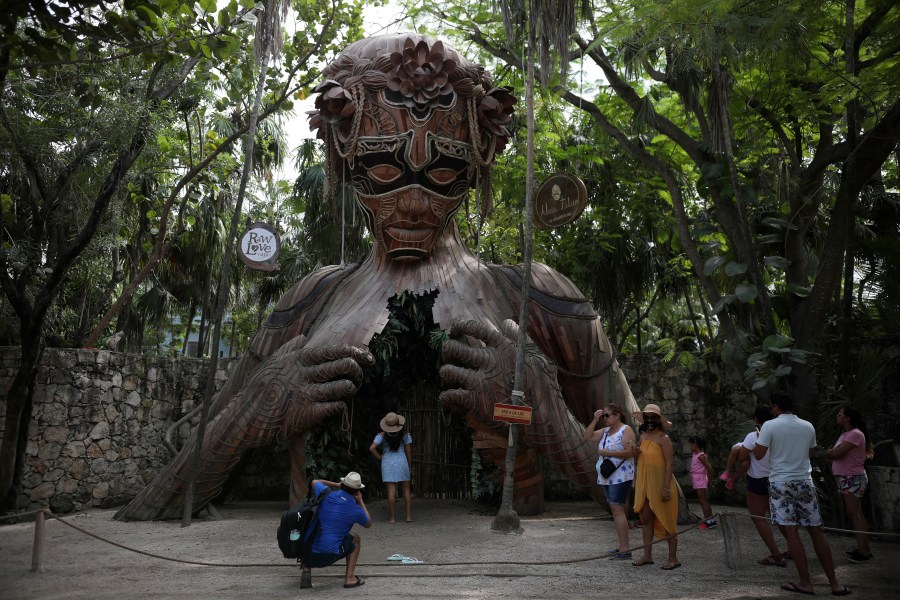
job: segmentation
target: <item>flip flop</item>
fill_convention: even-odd
[[[681,563],[676,561],[675,563],[666,562],[663,566],[659,567],[663,570],[672,570],[681,567]]]
[[[759,565],[767,566],[773,566],[785,568],[787,565],[787,561],[783,558],[780,560],[776,559],[771,555],[757,561]]]
[[[360,576],[356,576],[355,575],[356,579],[355,583],[351,584],[347,584],[345,583],[343,587],[346,588],[352,588],[359,587],[365,584],[365,580],[359,577]]]
[[[788,592],[797,593],[805,595],[815,595],[814,591],[808,591],[798,588],[795,584],[791,582],[791,583],[782,584],[781,589]]]
[[[417,559],[417,558],[410,557],[406,557],[401,560],[402,564],[424,564],[425,561]]]
[[[403,555],[399,554],[394,554],[390,556],[385,560],[392,561],[402,561],[406,559],[407,557]]]
[[[838,591],[833,591],[831,592],[833,596],[846,596],[851,594],[851,592],[846,586],[842,586],[842,589]]]
[[[654,560],[646,560],[642,558],[632,562],[632,566],[638,567],[646,565],[650,565],[654,564]]]

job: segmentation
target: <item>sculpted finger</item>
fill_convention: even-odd
[[[474,409],[475,405],[474,394],[470,391],[459,389],[452,389],[440,392],[439,399],[442,404],[450,408],[456,408],[468,411]]]
[[[285,429],[282,434],[282,439],[287,439],[294,436],[300,432],[306,430],[333,415],[337,414],[346,409],[346,403],[342,401],[323,401],[319,402],[307,402],[295,406],[285,421]]]
[[[451,326],[450,332],[450,336],[455,339],[467,336],[477,339],[492,347],[497,347],[503,342],[503,338],[499,331],[491,325],[489,323],[467,319],[454,322]]]
[[[455,365],[442,365],[439,371],[440,378],[444,387],[449,389],[456,388],[463,388],[468,391],[474,390],[478,387],[481,377],[478,372],[473,370],[459,367]]]
[[[465,366],[471,368],[484,367],[490,365],[492,361],[492,356],[489,351],[479,348],[473,348],[464,343],[451,339],[444,343],[442,349],[442,358],[447,363]]]
[[[347,380],[337,380],[313,385],[311,390],[314,403],[327,402],[347,399],[355,394],[358,388],[356,384]]]
[[[300,360],[303,365],[310,366],[336,361],[345,358],[350,358],[360,364],[367,365],[374,364],[374,358],[368,350],[354,346],[343,344],[305,349],[301,354]]]
[[[514,321],[510,319],[506,319],[502,324],[501,329],[503,335],[508,339],[514,342],[517,342],[519,333],[519,329],[518,324]]]
[[[307,380],[314,383],[321,383],[334,380],[343,379],[347,379],[357,382],[361,381],[363,377],[363,373],[361,368],[355,360],[349,357],[343,358],[326,363],[312,366],[307,369]]]

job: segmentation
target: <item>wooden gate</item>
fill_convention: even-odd
[[[466,425],[464,415],[452,411],[442,406],[438,399],[439,387],[432,382],[424,381],[405,388],[395,410],[406,418],[406,428],[413,437],[411,475],[413,495],[419,498],[459,499],[472,497],[472,488],[470,478],[472,445],[471,435]],[[384,486],[373,486],[372,496],[384,497]]]

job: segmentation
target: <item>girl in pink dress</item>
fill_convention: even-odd
[[[689,436],[689,446],[692,453],[690,471],[692,486],[696,493],[703,512],[704,522],[699,525],[699,529],[709,529],[717,527],[717,521],[712,516],[712,510],[708,500],[707,491],[709,479],[716,475],[708,460],[706,453],[706,443],[704,438],[699,436]]]

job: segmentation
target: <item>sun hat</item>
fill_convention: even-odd
[[[668,428],[673,424],[665,418],[657,404],[647,404],[642,411],[633,412],[632,415],[638,422],[643,423],[643,414],[646,413],[659,415],[664,428]]]
[[[349,472],[346,476],[340,479],[341,483],[352,489],[361,489],[365,487],[361,480],[359,473],[355,472]]]
[[[380,422],[380,426],[383,431],[389,433],[398,431],[403,428],[405,421],[404,417],[393,412],[389,412]]]

